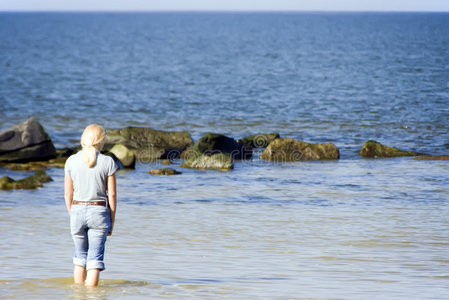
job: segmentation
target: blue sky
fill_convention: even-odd
[[[449,11],[449,0],[0,0],[0,11],[7,11],[28,10],[35,11],[80,11],[119,11],[126,10],[141,11],[178,10],[238,10],[251,11],[255,10],[270,11],[277,10],[296,11],[301,10],[340,11]]]

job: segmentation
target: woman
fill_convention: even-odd
[[[106,238],[112,234],[116,211],[116,182],[115,173],[118,168],[111,157],[100,154],[104,144],[105,132],[100,125],[92,124],[85,129],[81,137],[82,150],[68,158],[65,167],[65,181],[64,185],[65,195],[65,201],[70,217],[71,234],[75,245],[75,254],[73,259],[74,267],[74,283],[83,283],[87,286],[98,286],[99,274],[105,267],[103,262]]]

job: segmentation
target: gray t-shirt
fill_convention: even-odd
[[[69,157],[66,162],[65,167],[65,174],[70,176],[72,178],[74,189],[73,200],[82,201],[96,201],[101,200],[108,201],[107,190],[107,178],[115,173],[118,168],[113,159],[110,157],[97,152],[97,159],[95,164],[90,168],[82,161],[82,151],[79,152]]]

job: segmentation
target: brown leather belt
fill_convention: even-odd
[[[72,204],[77,205],[85,205],[92,206],[90,205],[97,206],[107,206],[107,202],[105,201],[80,201],[74,200],[73,199]]]

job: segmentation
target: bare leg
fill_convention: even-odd
[[[85,282],[86,278],[86,270],[84,267],[77,265],[75,265],[74,270],[74,279],[75,283],[79,284],[83,284]]]
[[[93,287],[98,285],[100,270],[101,269],[89,269],[87,272],[87,276],[85,284],[85,286],[89,287]]]

